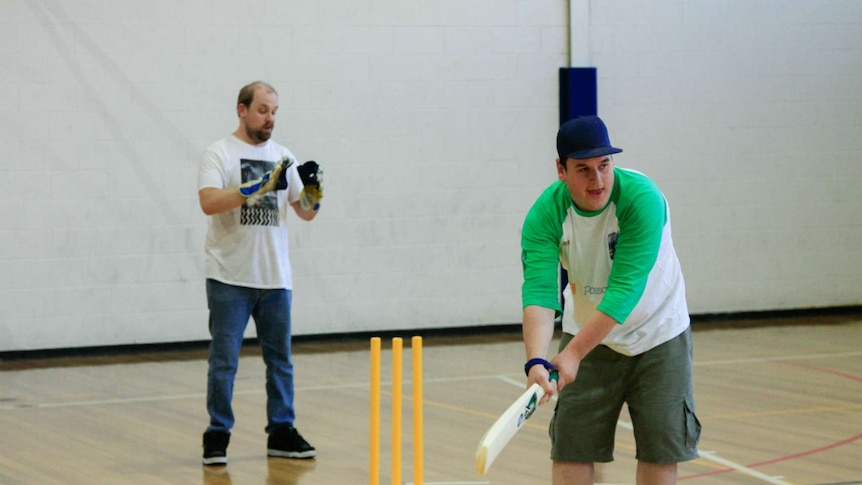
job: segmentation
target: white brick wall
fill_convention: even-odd
[[[686,272],[691,310],[699,313],[802,308],[860,304],[862,277],[862,163],[862,27],[862,5],[858,2],[757,1],[751,2],[639,2],[623,16],[614,16],[605,2],[594,2],[592,32],[592,52],[599,69],[599,109],[616,133],[615,142],[627,149],[616,161],[649,173],[664,187],[672,205],[676,243]]]
[[[292,219],[292,255],[295,267],[295,334],[513,323],[520,320],[519,228],[524,214],[540,190],[554,179],[554,139],[558,113],[557,71],[568,60],[567,7],[564,0],[260,1],[248,12],[246,3],[145,2],[6,0],[0,8],[0,136],[0,351],[207,339],[202,248],[206,224],[195,195],[197,161],[205,146],[236,128],[233,104],[240,85],[258,78],[272,82],[282,94],[276,137],[303,159],[316,159],[325,167],[327,191],[322,214],[311,224]],[[589,56],[599,73],[599,111],[611,128],[614,142],[625,149],[616,162],[650,173],[664,188],[672,205],[677,246],[685,267],[693,313],[861,304],[862,264],[862,82],[862,3],[793,1],[713,2],[599,0],[590,3]]]

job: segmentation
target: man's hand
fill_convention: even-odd
[[[581,360],[571,352],[566,352],[564,348],[564,351],[555,356],[551,361],[558,373],[558,380],[556,384],[557,390],[562,390],[564,386],[573,382],[576,378]]]
[[[534,383],[537,383],[544,388],[545,394],[539,402],[540,405],[546,402],[556,395],[559,389],[558,384],[557,370],[555,369],[550,371],[542,365],[535,365],[529,369],[527,388]]]
[[[239,187],[239,192],[242,196],[247,198],[246,205],[251,206],[255,204],[262,196],[271,191],[284,190],[289,186],[286,177],[288,168],[293,164],[293,160],[288,157],[285,157],[277,163],[274,169],[265,173],[261,178],[241,184]]]
[[[320,205],[319,202],[323,197],[323,173],[322,169],[318,163],[312,160],[301,164],[298,168],[298,172],[303,183],[304,187],[300,199],[301,207],[305,210],[318,210]]]
[[[598,345],[603,341],[618,324],[612,317],[599,310],[594,310],[575,336],[568,343],[551,361],[559,373],[559,380],[557,386],[559,390],[576,379],[581,361]]]

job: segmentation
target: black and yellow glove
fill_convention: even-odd
[[[320,206],[320,201],[323,197],[323,173],[322,169],[318,163],[312,160],[299,165],[297,169],[300,177],[304,185],[304,189],[302,190],[300,199],[301,207],[305,210],[312,210],[317,211]]]
[[[288,185],[286,177],[288,168],[295,162],[290,157],[285,157],[277,163],[274,169],[265,173],[261,178],[241,184],[238,189],[240,194],[247,198],[246,205],[253,206],[264,195],[269,192],[286,189]]]

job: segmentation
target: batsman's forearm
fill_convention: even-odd
[[[599,310],[595,310],[578,332],[562,352],[571,353],[581,360],[593,349],[603,341],[604,339],[618,324],[613,318],[604,313]]]
[[[206,215],[212,215],[228,211],[240,207],[247,199],[241,195],[236,187],[222,189],[212,188],[202,188],[199,192],[199,200],[201,208]]]
[[[537,358],[546,358],[549,345],[553,338],[554,330],[554,326],[555,310],[534,305],[530,305],[524,308],[523,313],[522,329],[527,359]]]

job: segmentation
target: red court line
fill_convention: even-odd
[[[680,481],[699,478],[726,473],[736,471],[736,470],[727,468],[729,469],[724,469],[707,472],[699,473],[701,474],[690,475],[682,477],[678,477],[676,481]]]
[[[821,447],[761,462],[745,465],[748,469],[766,465],[789,460],[830,450],[853,442],[862,439],[862,433],[861,434]],[[684,480],[697,478],[738,471],[734,469],[728,468],[678,478],[678,480]]]
[[[841,377],[858,382],[862,383],[862,376],[859,376],[852,374],[819,367],[797,362],[783,362],[786,364],[797,366],[830,374]]]
[[[858,435],[821,447],[752,464],[744,465],[749,468],[752,468],[789,460],[818,453],[839,447],[853,442],[862,439],[862,433]],[[862,382],[862,377],[855,375],[795,362],[783,362],[787,364],[798,366],[831,374],[858,382]],[[708,476],[737,471],[729,468],[727,469],[717,470],[678,478],[678,480],[684,480]]]
[[[836,448],[853,442],[862,439],[862,434],[858,434],[858,435],[818,448],[774,459],[753,464],[748,466],[755,467],[775,463],[814,454]]]

